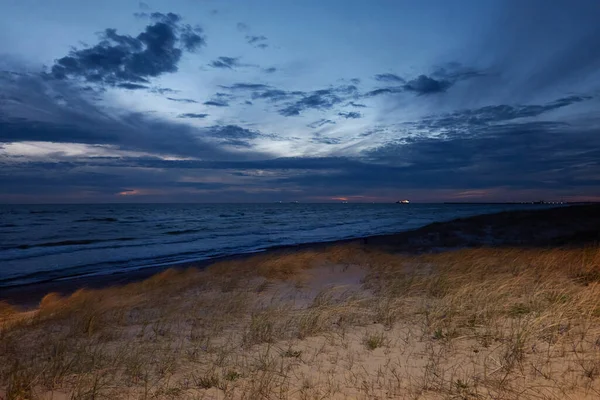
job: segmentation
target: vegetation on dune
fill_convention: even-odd
[[[387,398],[432,399],[597,398],[600,394],[600,247],[559,249],[481,248],[418,255],[394,254],[350,244],[315,250],[257,256],[247,260],[222,262],[203,270],[168,270],[142,282],[99,290],[80,290],[65,298],[52,293],[43,298],[37,311],[23,313],[0,303],[0,399],[66,398],[265,399]],[[326,274],[344,275],[349,267],[362,272],[360,283],[335,286],[320,281]]]

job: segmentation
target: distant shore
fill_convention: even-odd
[[[580,205],[566,205],[540,210],[516,210],[457,219],[450,221],[433,223],[417,229],[392,234],[369,236],[350,239],[272,247],[258,254],[287,253],[302,250],[316,250],[337,244],[358,243],[365,246],[405,253],[419,253],[480,246],[561,246],[600,242],[600,204],[582,204]],[[105,275],[73,277],[66,279],[2,288],[0,292],[0,300],[6,300],[12,304],[28,307],[36,306],[44,295],[50,292],[57,292],[66,296],[81,288],[95,289],[141,281],[169,268],[184,268],[191,267],[202,268],[220,261],[241,260],[254,256],[258,253],[246,253],[191,262],[152,267]]]

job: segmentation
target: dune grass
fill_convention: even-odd
[[[320,399],[339,398],[382,399],[386,398],[429,399],[529,399],[598,398],[600,394],[600,248],[560,249],[481,248],[420,255],[393,254],[350,244],[314,250],[256,256],[246,260],[221,262],[203,270],[167,270],[142,282],[99,290],[80,290],[67,297],[49,293],[34,311],[20,312],[6,303],[0,305],[0,398],[11,399],[151,399]],[[363,274],[360,283],[329,284],[321,282],[321,277],[336,270],[341,279],[350,266]]]

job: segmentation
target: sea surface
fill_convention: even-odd
[[[398,232],[413,229],[433,222],[480,214],[535,207],[531,205],[373,204],[304,204],[298,203],[276,204],[156,204],[114,205],[0,205],[0,288],[85,275],[109,274],[142,268],[208,259],[228,255],[257,252],[276,246],[327,241]]]

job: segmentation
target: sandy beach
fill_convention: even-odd
[[[90,399],[94,398],[171,399],[479,399],[592,399],[600,397],[600,258],[599,235],[600,205],[583,205],[543,210],[515,211],[432,224],[413,231],[340,242],[309,244],[157,271],[150,269],[122,275],[80,278],[3,290],[0,312],[0,399]]]

